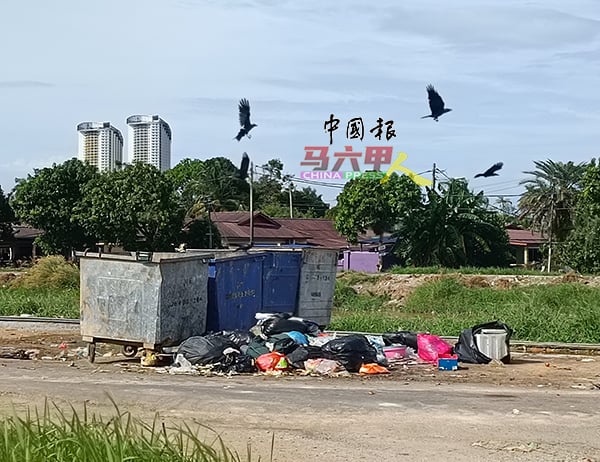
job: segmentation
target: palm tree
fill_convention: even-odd
[[[535,161],[536,170],[522,172],[533,177],[519,182],[526,186],[526,190],[519,200],[520,218],[528,219],[536,229],[544,235],[549,235],[550,239],[562,242],[573,227],[574,209],[578,193],[581,189],[581,182],[587,167],[586,163],[575,164],[571,161],[565,163],[549,160],[545,161]]]
[[[487,210],[488,203],[482,191],[476,195],[469,191],[467,183],[464,179],[453,179],[440,185],[440,192],[428,189],[428,202],[422,205],[421,209],[407,217],[400,225],[397,233],[398,245],[397,250],[406,261],[416,266],[425,266],[440,265],[450,267],[481,264],[491,254],[498,265],[503,264],[508,250],[506,233],[497,219],[497,214]]]

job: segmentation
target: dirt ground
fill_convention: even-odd
[[[351,281],[351,286],[359,293],[374,295],[384,295],[389,296],[392,303],[401,303],[417,287],[425,283],[435,281],[451,275],[435,274],[391,274],[387,273],[370,275],[362,274],[343,273],[338,275],[338,279],[342,280]],[[457,278],[468,287],[492,287],[500,289],[540,284],[579,283],[595,287],[600,287],[600,276],[582,276],[570,273],[558,276],[500,275],[474,275],[454,274],[450,276]]]
[[[510,364],[499,363],[484,365],[461,364],[457,371],[440,371],[435,367],[427,363],[418,364],[402,362],[392,363],[389,368],[391,374],[379,376],[379,380],[407,382],[455,383],[471,384],[502,385],[556,389],[577,389],[600,390],[600,356],[564,355],[543,355],[528,353],[512,353]],[[59,362],[66,362],[85,370],[104,365],[138,374],[152,374],[161,368],[141,367],[140,357],[134,359],[123,357],[120,346],[107,344],[98,344],[95,363],[91,365],[86,357],[86,345],[82,340],[76,328],[51,332],[6,328],[0,328],[0,353],[5,349],[20,349],[33,359],[23,359],[22,362],[34,365],[39,361],[46,363]],[[339,377],[335,380],[361,380],[357,373],[347,377]]]
[[[172,374],[166,367],[142,367],[139,358],[124,358],[118,346],[99,344],[94,365],[81,355],[85,347],[75,326],[51,332],[35,329],[0,328],[0,352],[20,350],[38,359],[0,359],[0,417],[44,405],[45,398],[64,409],[71,405],[80,410],[85,402],[89,412],[109,416],[115,414],[109,396],[115,400],[121,412],[130,412],[134,417],[150,422],[158,413],[162,421],[175,425],[200,423],[217,432],[227,446],[245,457],[247,445],[251,445],[254,460],[270,460],[271,443],[275,438],[273,462],[309,462],[454,460],[600,462],[600,447],[597,436],[600,432],[600,357],[542,355],[514,353],[510,365],[466,365],[457,371],[439,371],[430,364],[391,367],[390,375],[332,377],[250,374],[227,377]],[[207,430],[200,437],[209,442],[216,436]]]

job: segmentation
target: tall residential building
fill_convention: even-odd
[[[121,167],[123,160],[123,137],[120,131],[108,122],[83,122],[76,126],[79,133],[78,159],[82,161],[90,164],[94,166],[100,171],[110,171]]]
[[[157,115],[133,115],[127,118],[128,130],[128,152],[129,162],[144,162],[155,166],[161,171],[165,171],[170,168],[171,156],[171,148],[172,134],[170,126]]]

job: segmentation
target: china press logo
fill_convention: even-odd
[[[358,161],[362,156],[363,152],[354,150],[351,145],[346,145],[343,151],[334,151],[333,156],[335,163],[329,171],[329,152],[330,146],[305,146],[305,157],[300,166],[313,166],[313,171],[301,171],[301,179],[324,180],[343,180],[365,177],[373,179],[379,179],[384,184],[394,172],[401,172],[405,174],[419,186],[430,186],[433,182],[421,176],[401,164],[409,157],[403,152],[399,152],[392,164],[393,146],[366,146],[364,156],[364,164],[371,166],[370,171],[361,172]],[[368,131],[379,141],[385,133],[386,141],[397,136],[393,127],[393,120],[385,121],[379,116],[374,127]],[[349,120],[346,129],[346,138],[364,140],[364,122],[360,116]],[[329,120],[325,121],[324,126],[325,131],[329,132],[330,144],[333,144],[333,132],[338,129],[340,121],[331,114]],[[340,170],[346,159],[353,170]],[[381,165],[391,165],[385,173],[381,171]]]

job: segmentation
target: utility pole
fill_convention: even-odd
[[[254,165],[252,161],[250,163],[250,239],[249,243],[251,247],[253,244],[254,238],[253,215],[254,210],[253,209],[253,183]]]
[[[552,245],[552,240],[554,216],[554,205],[555,195],[553,190],[551,197],[550,211],[549,230],[549,238],[548,261],[548,265],[547,272],[549,273],[551,270]]]
[[[436,163],[433,163],[432,176],[432,190],[435,191],[436,181]]]
[[[290,218],[293,218],[293,211],[292,192],[292,183],[290,182],[288,186],[289,198],[289,202]]]
[[[212,200],[209,196],[207,204],[208,206],[208,219],[209,233],[208,231],[209,239],[209,248],[212,249],[213,247],[213,240],[212,225],[211,216]]]

